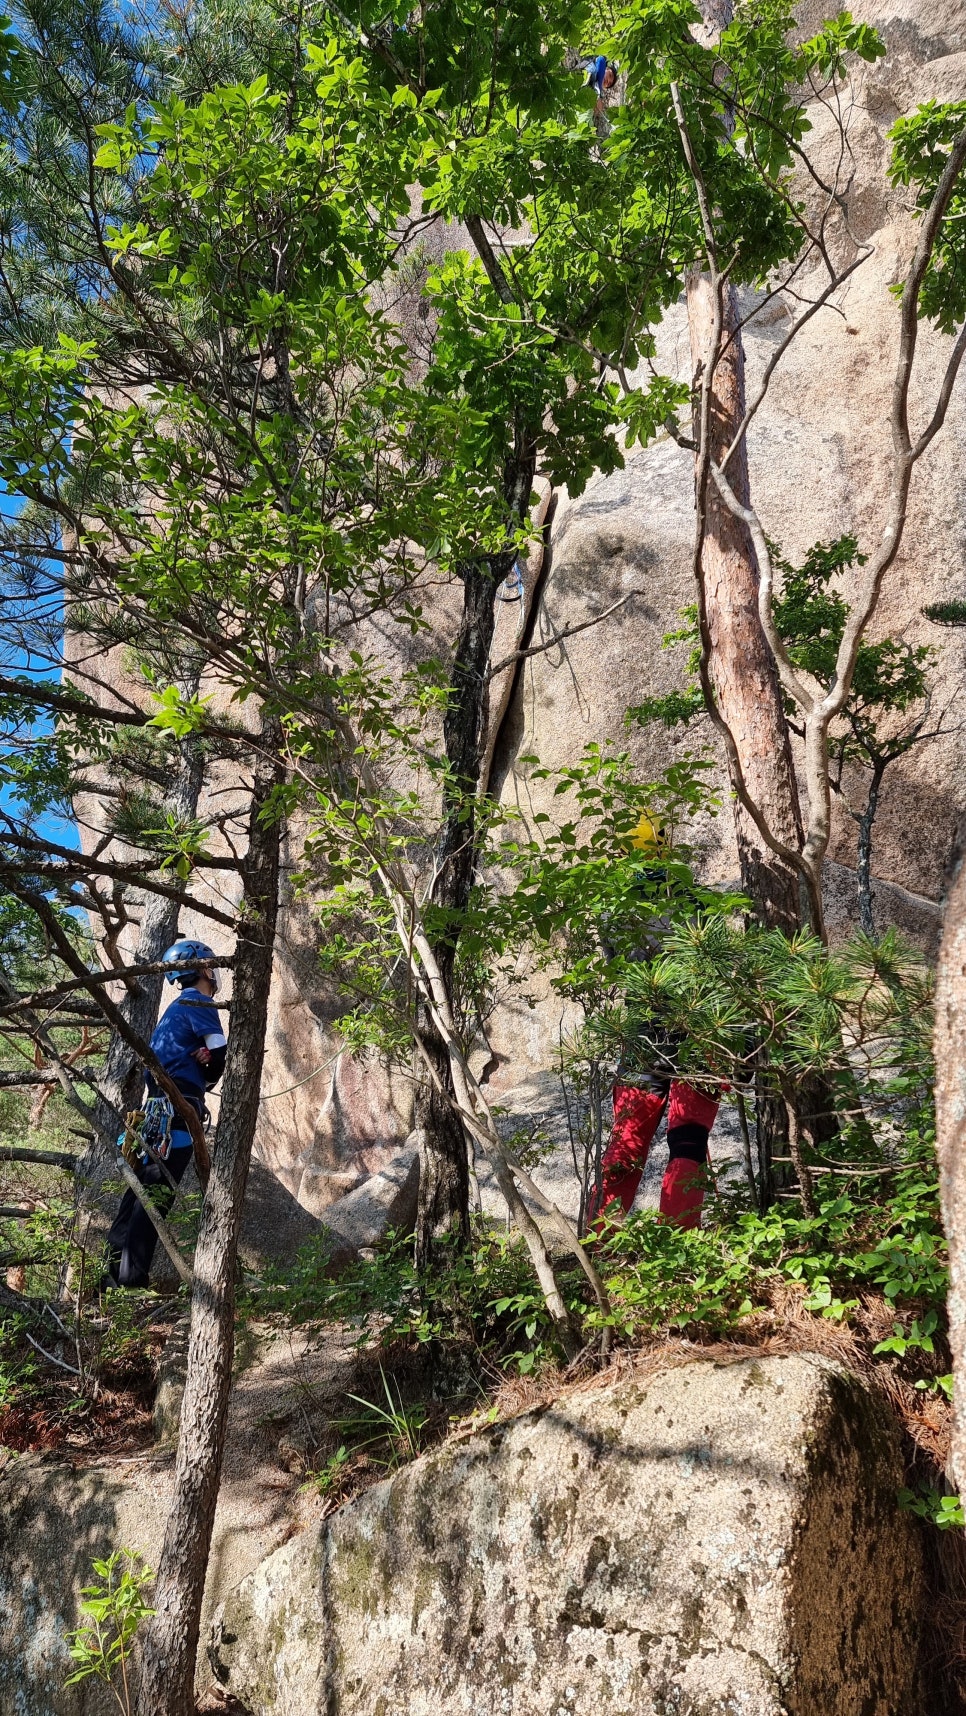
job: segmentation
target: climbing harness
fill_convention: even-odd
[[[116,1142],[119,1152],[132,1166],[138,1158],[146,1165],[152,1160],[165,1161],[170,1149],[174,1110],[170,1100],[164,1093],[147,1097],[143,1109],[127,1111],[125,1118],[125,1128]]]

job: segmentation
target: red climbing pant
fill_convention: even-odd
[[[588,1214],[590,1226],[599,1227],[608,1213],[616,1217],[615,1202],[625,1214],[630,1210],[646,1164],[649,1148],[666,1107],[669,1160],[662,1184],[660,1211],[664,1219],[686,1229],[700,1226],[708,1152],[708,1138],[718,1110],[719,1099],[700,1092],[687,1083],[675,1080],[644,1087],[615,1084],[613,1096],[614,1122],[609,1143],[602,1160],[602,1181],[599,1196],[592,1194]]]

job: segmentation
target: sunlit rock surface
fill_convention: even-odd
[[[916,1637],[921,1571],[915,1526],[895,1503],[901,1475],[895,1428],[887,1412],[857,1381],[819,1357],[795,1356],[693,1363],[641,1380],[574,1395],[423,1458],[272,1554],[226,1602],[215,1623],[211,1656],[216,1676],[258,1716],[397,1716],[772,1716],[908,1716],[915,1709]]]

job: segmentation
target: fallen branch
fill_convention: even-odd
[[[67,1371],[73,1375],[80,1376],[81,1372],[72,1365],[50,1353],[25,1330],[23,1332],[27,1341],[46,1361]]]

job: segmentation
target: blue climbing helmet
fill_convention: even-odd
[[[173,966],[166,974],[166,981],[172,984],[179,981],[183,982],[199,975],[195,961],[213,959],[215,955],[212,948],[200,940],[188,939],[179,939],[163,954],[163,964]],[[219,974],[217,968],[212,966],[205,969],[204,973],[211,981],[216,994],[219,986]]]

